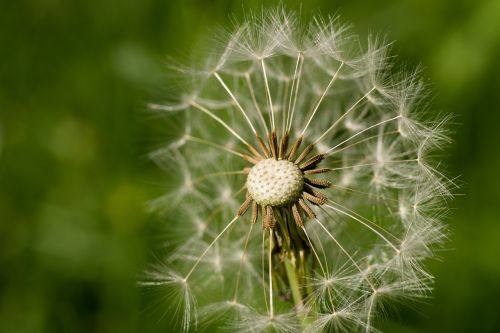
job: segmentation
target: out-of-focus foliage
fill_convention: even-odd
[[[144,202],[161,194],[164,175],[146,159],[146,154],[165,140],[162,123],[145,111],[145,103],[161,95],[162,73],[166,54],[184,58],[190,49],[206,29],[229,24],[229,12],[241,18],[247,10],[261,7],[262,1],[222,1],[119,0],[97,1],[28,0],[0,2],[0,332],[168,332],[168,320],[160,320],[162,308],[141,297],[134,280],[147,254],[148,232],[154,228],[156,218],[145,213]],[[443,158],[452,176],[459,173],[462,187],[450,220],[450,240],[440,262],[430,263],[437,282],[434,297],[425,304],[415,304],[419,312],[400,310],[398,323],[386,327],[386,332],[500,332],[500,204],[500,64],[500,2],[496,0],[466,1],[329,1],[312,0],[302,3],[302,12],[340,13],[344,22],[352,22],[359,34],[382,31],[394,39],[395,64],[415,66],[421,63],[435,93],[434,108],[455,114],[455,143]],[[289,8],[299,8],[299,1],[287,1]]]

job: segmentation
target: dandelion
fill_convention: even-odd
[[[139,284],[162,294],[166,301],[165,314],[178,331],[226,329],[235,332],[373,332],[375,319],[393,303],[427,297],[433,279],[423,265],[423,260],[434,256],[433,250],[443,239],[441,220],[445,214],[451,181],[436,169],[430,154],[448,141],[443,127],[447,120],[430,114],[424,101],[426,93],[417,71],[410,74],[398,73],[390,64],[387,43],[376,37],[369,38],[366,46],[335,18],[315,18],[305,25],[294,13],[276,9],[249,18],[219,40],[194,68],[176,65],[169,98],[150,107],[167,117],[172,138],[166,146],[154,152],[151,157],[168,173],[167,193],[150,205],[164,215],[165,221],[159,256]]]

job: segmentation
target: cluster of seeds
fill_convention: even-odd
[[[293,163],[286,160],[277,160],[270,158],[261,161],[251,168],[246,183],[249,194],[256,203],[263,206],[281,206],[292,203],[300,196],[304,184],[303,175],[300,169]]]
[[[166,115],[173,140],[151,156],[169,176],[166,194],[150,204],[165,217],[165,235],[155,262],[139,283],[166,299],[165,317],[171,318],[171,330],[187,332],[195,327],[200,331],[217,332],[223,329],[243,333],[266,332],[374,332],[376,316],[394,301],[424,298],[431,289],[432,278],[423,264],[444,237],[442,219],[445,215],[451,181],[435,168],[429,154],[447,142],[443,127],[447,120],[426,112],[424,85],[416,74],[395,74],[387,58],[388,46],[377,38],[369,38],[366,46],[336,19],[315,18],[308,24],[301,23],[296,15],[278,9],[250,18],[228,35],[223,47],[207,52],[203,66],[194,69],[179,65],[174,82],[182,87],[171,91],[166,101],[150,107]]]

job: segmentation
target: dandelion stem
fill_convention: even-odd
[[[367,314],[366,328],[365,332],[368,333],[371,331],[371,327],[372,313],[373,308],[375,299],[375,291],[374,294],[370,297],[370,301]]]
[[[271,227],[269,230],[269,240],[268,259],[268,263],[269,283],[269,296],[270,314],[270,318],[274,317],[273,298],[273,290],[272,269],[272,262],[273,236],[273,231]]]
[[[266,309],[269,312],[267,297],[267,293],[265,289],[266,284],[265,281],[265,259],[266,255],[265,244],[265,234],[263,231],[262,236],[262,242],[261,255],[261,259],[262,277],[261,275],[262,281],[262,285],[264,286],[263,291]]]
[[[296,273],[296,263],[295,265],[296,260],[293,260],[289,257],[293,254],[289,253],[284,257],[284,263],[287,276],[294,304],[299,310],[303,307],[303,303],[302,296],[300,291],[298,279]]]

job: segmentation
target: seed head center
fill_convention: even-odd
[[[282,206],[294,202],[300,197],[304,183],[304,178],[302,172],[297,165],[286,160],[276,160],[271,158],[260,161],[252,167],[248,176],[246,185],[249,193],[254,201],[258,204],[264,206]]]

